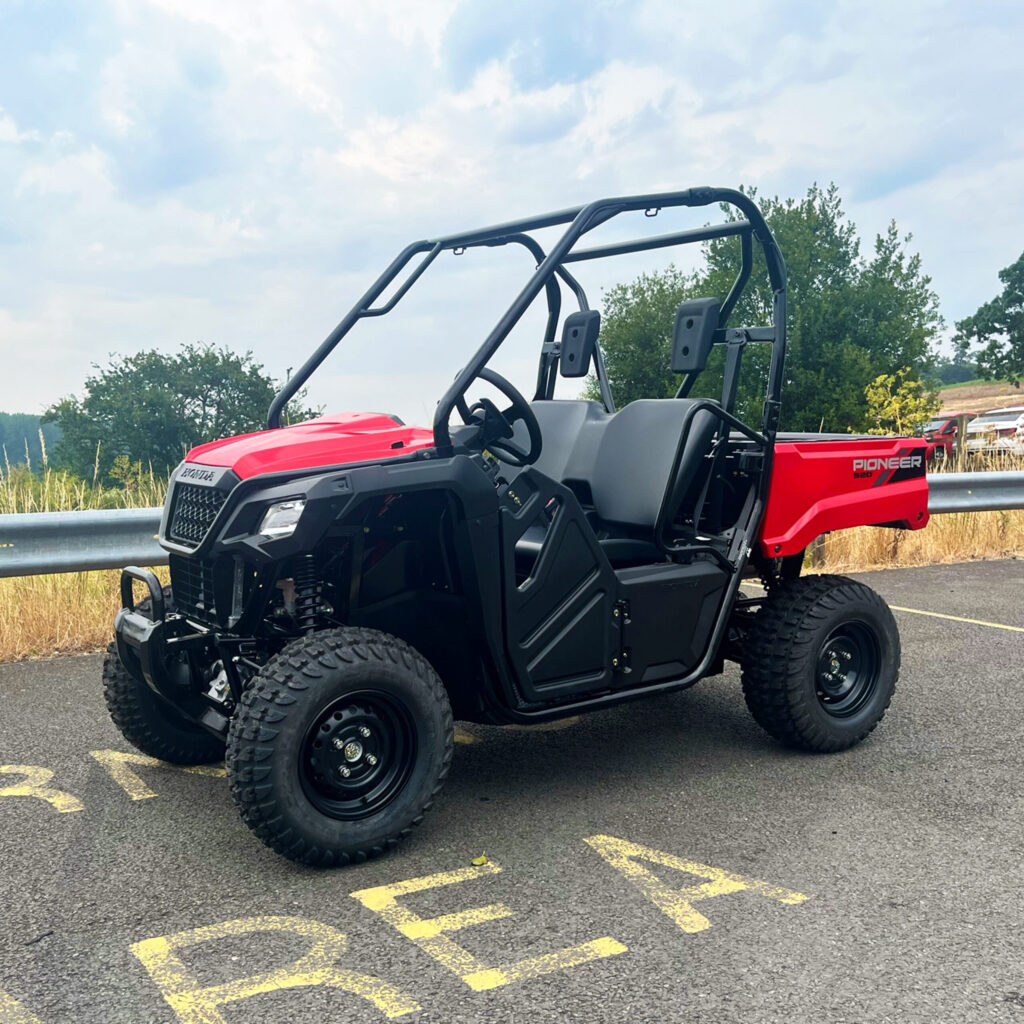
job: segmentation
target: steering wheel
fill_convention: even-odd
[[[484,367],[479,372],[476,378],[488,382],[510,400],[511,404],[506,410],[499,410],[494,403],[484,397],[471,406],[467,405],[464,394],[455,403],[464,424],[480,428],[478,437],[484,448],[500,456],[502,460],[516,467],[523,467],[535,463],[541,454],[542,444],[541,428],[536,416],[526,399],[508,380],[490,368]],[[525,449],[513,440],[515,423],[520,420],[525,423],[529,438],[529,447]]]

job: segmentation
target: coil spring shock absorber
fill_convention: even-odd
[[[300,558],[293,572],[293,577],[296,594],[296,619],[301,632],[308,633],[315,629],[320,602],[322,583],[314,555],[308,554]]]

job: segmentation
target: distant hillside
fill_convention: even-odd
[[[941,389],[940,394],[942,411],[986,411],[1004,406],[1024,404],[1024,387],[1019,388],[1004,382],[970,381]]]
[[[42,453],[39,432],[41,426],[47,450],[51,451],[61,436],[61,429],[54,424],[41,425],[39,415],[0,412],[0,466],[3,466],[2,455],[6,452],[6,462],[12,465],[26,462],[26,448],[30,464],[36,469],[42,464]]]

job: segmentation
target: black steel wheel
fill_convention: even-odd
[[[232,796],[245,822],[268,847],[293,860],[319,866],[342,865],[380,854],[406,836],[430,808],[446,777],[452,756],[454,731],[450,706],[443,684],[423,657],[403,640],[371,629],[342,628],[313,634],[291,644],[263,667],[247,688],[230,727],[226,762]]]
[[[389,803],[409,780],[417,755],[416,729],[407,707],[382,691],[368,690],[348,694],[331,702],[309,726],[299,756],[299,768],[304,790],[313,805],[324,814],[338,820],[358,820],[375,814]]]
[[[189,765],[216,763],[224,759],[225,742],[187,719],[151,690],[144,680],[122,663],[116,645],[112,643],[108,646],[103,665],[104,698],[113,722],[126,740],[145,754],[170,763]],[[140,612],[149,615],[152,602],[147,598],[137,606]],[[165,606],[169,611],[173,607],[169,588],[164,589]]]
[[[821,705],[830,716],[842,719],[856,714],[868,703],[877,688],[881,674],[881,657],[878,639],[871,627],[865,622],[855,620],[842,623],[829,633],[819,651],[816,667],[816,695]]]
[[[900,642],[893,614],[879,595],[863,584],[842,576],[821,575],[785,581],[774,587],[746,632],[742,653],[742,677],[745,700],[756,721],[771,735],[790,746],[816,752],[832,752],[846,749],[861,741],[878,725],[891,701],[899,674]]]

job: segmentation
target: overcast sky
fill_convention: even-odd
[[[200,340],[252,351],[276,377],[300,363],[405,241],[615,195],[700,184],[753,185],[766,194],[801,195],[812,181],[837,183],[867,246],[892,217],[913,236],[951,323],[1000,290],[996,274],[1024,249],[1024,116],[1021,111],[1024,7],[1021,2],[754,2],[405,0],[358,2],[183,0],[0,1],[0,410],[34,412],[81,387],[90,365],[114,353]],[[330,409],[386,408],[420,420],[531,269],[525,256],[484,251],[445,264],[436,280],[425,276],[399,321],[371,325],[315,379],[310,398]],[[537,338],[529,338],[505,366],[528,374]],[[615,273],[630,278],[637,268],[624,262]]]

